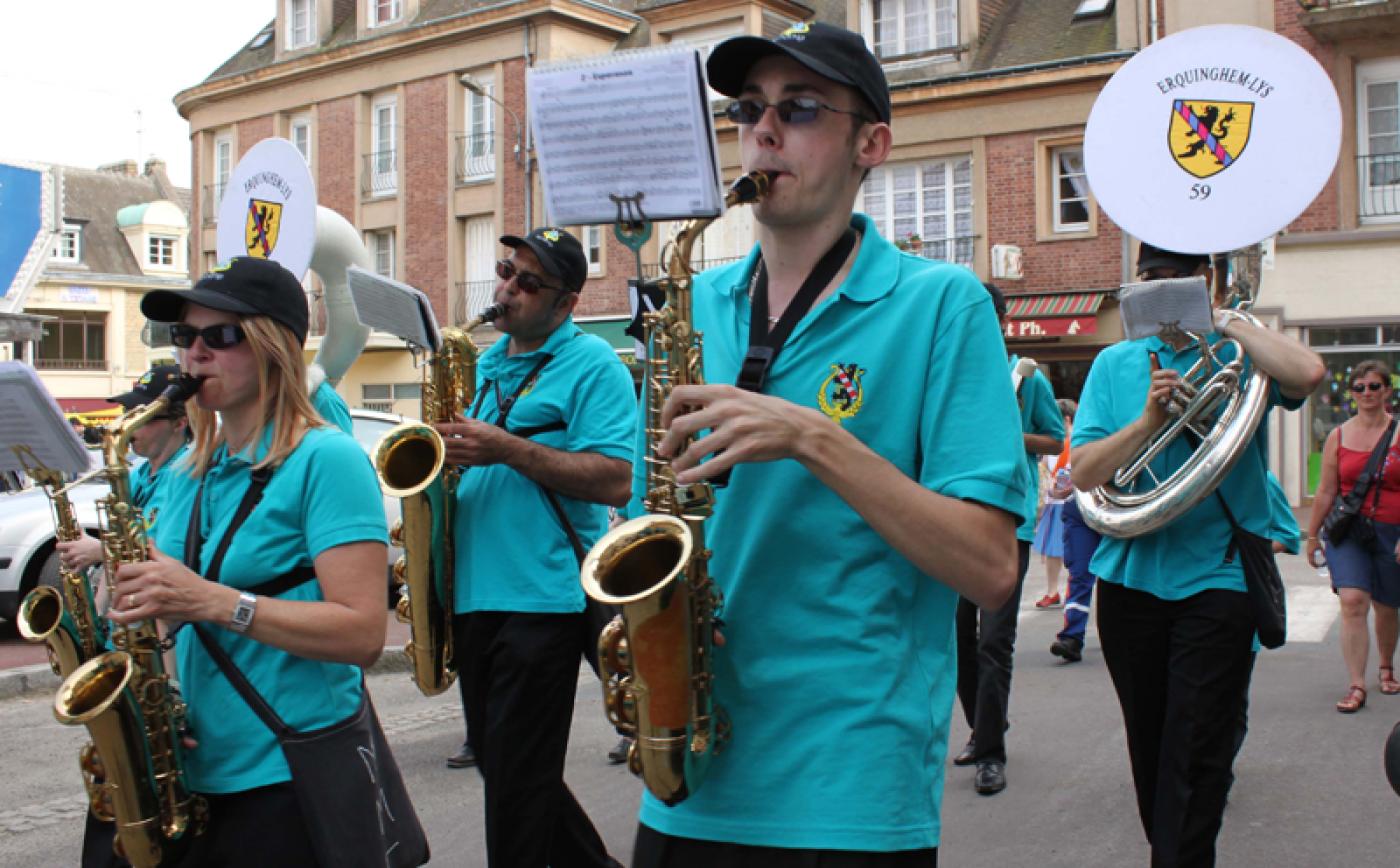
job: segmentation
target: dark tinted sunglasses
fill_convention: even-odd
[[[821,110],[855,116],[868,123],[872,122],[861,112],[840,109],[824,103],[814,97],[793,97],[774,103],[768,103],[752,98],[745,98],[737,100],[725,108],[726,117],[735,124],[744,125],[758,124],[769,107],[775,108],[780,120],[786,124],[804,124],[814,121]]]
[[[170,339],[173,345],[186,350],[192,346],[196,337],[202,338],[205,345],[210,349],[219,350],[230,348],[243,341],[246,336],[241,326],[234,324],[223,324],[200,328],[181,323],[170,325]]]
[[[1379,391],[1385,388],[1385,384],[1376,382],[1362,383],[1351,383],[1350,389],[1355,393],[1361,393],[1365,391]]]
[[[543,289],[549,289],[561,292],[568,292],[565,288],[544,283],[540,277],[530,272],[519,271],[511,260],[503,259],[496,262],[496,273],[499,279],[507,282],[514,278],[517,286],[522,292],[532,295]]]

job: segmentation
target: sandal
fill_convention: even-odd
[[[1344,699],[1336,702],[1336,710],[1341,713],[1354,713],[1363,708],[1366,702],[1367,693],[1364,687],[1357,685],[1352,685]]]
[[[1400,681],[1396,680],[1393,666],[1379,666],[1379,682],[1380,692],[1385,695],[1400,695]]]

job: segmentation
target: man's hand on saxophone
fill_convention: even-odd
[[[757,463],[799,457],[799,446],[807,436],[819,426],[833,424],[819,412],[770,395],[746,391],[730,385],[677,386],[663,408],[661,423],[667,433],[657,448],[662,457],[674,456],[672,466],[679,484],[688,484],[715,477],[738,463]],[[677,450],[692,437],[708,429],[708,433],[693,442],[678,455]],[[709,461],[699,463],[708,455],[713,456]]]

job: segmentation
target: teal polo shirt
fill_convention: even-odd
[[[640,821],[666,834],[755,845],[880,851],[927,848],[939,843],[942,784],[956,678],[954,620],[957,594],[937,577],[925,575],[881,538],[852,508],[794,459],[737,465],[706,526],[710,573],[724,594],[725,645],[714,649],[715,696],[732,721],[732,736],[697,792],[671,809],[645,794]],[[1024,502],[1024,453],[1001,333],[988,294],[968,269],[902,253],[880,236],[869,217],[853,215],[863,237],[852,269],[843,284],[799,322],[771,370],[765,393],[823,413],[919,484],[946,496],[988,504],[1020,517]],[[748,344],[750,309],[747,288],[757,260],[757,247],[744,261],[698,275],[694,288],[694,320],[704,337],[704,374],[709,383],[734,383]],[[634,516],[645,474],[640,455],[634,462]]]
[[[322,381],[312,395],[312,405],[325,421],[347,434],[353,435],[353,429],[351,417],[346,403],[336,390],[326,381]]]
[[[159,469],[153,472],[151,461],[146,461],[130,470],[128,478],[129,489],[132,502],[142,512],[148,533],[152,532],[162,506],[160,495],[163,488],[163,482],[170,476],[172,467],[183,461],[188,451],[188,443],[184,443]]]
[[[1020,409],[1021,429],[1023,433],[1049,436],[1063,441],[1066,435],[1062,415],[1055,400],[1050,382],[1038,368],[1031,377],[1023,379],[1020,391]],[[1017,529],[1017,539],[1028,543],[1034,540],[1039,499],[1039,454],[1025,451],[1026,499],[1020,511],[1022,522]],[[1013,354],[1008,359],[1009,368],[1013,371],[1020,357]]]
[[[1180,600],[1209,589],[1245,591],[1240,559],[1224,560],[1233,533],[1218,500],[1213,494],[1164,529],[1128,541],[1104,536],[1090,564],[1091,572],[1103,579],[1168,600]],[[1149,352],[1157,352],[1161,365],[1185,373],[1200,357],[1195,343],[1177,351],[1157,336],[1117,344],[1102,351],[1095,359],[1081,395],[1071,442],[1076,447],[1100,440],[1127,426],[1141,415],[1146,402],[1150,378]],[[1274,513],[1269,504],[1266,480],[1266,422],[1261,424],[1233,469],[1217,489],[1242,527],[1260,536],[1270,538]],[[1158,479],[1165,479],[1189,458],[1193,450],[1183,437],[1175,439],[1149,466]],[[1290,410],[1302,405],[1302,400],[1284,399],[1274,383],[1270,388],[1269,407],[1281,404]],[[1235,356],[1229,346],[1220,355],[1227,362]],[[1221,336],[1213,333],[1207,338],[1214,342]],[[1245,376],[1251,371],[1247,361]]]
[[[1273,472],[1267,472],[1268,497],[1271,517],[1271,530],[1267,537],[1284,545],[1287,553],[1296,555],[1301,551],[1302,533],[1293,510],[1279,481]]]
[[[360,541],[388,541],[379,485],[365,453],[351,437],[328,427],[312,429],[272,475],[261,500],[231,542],[221,569],[220,583],[237,588],[251,588],[299,566],[312,566],[316,557],[330,548]],[[201,793],[232,793],[290,780],[290,773],[274,736],[219,672],[191,628],[178,633],[177,652],[181,682],[198,748],[187,753],[190,786]],[[361,698],[359,666],[300,658],[227,629],[219,623],[204,625],[273,708],[291,727],[306,731],[339,722],[357,710]],[[250,481],[250,452],[230,455],[222,447],[207,471],[201,516],[204,538],[200,570],[205,572]],[[164,510],[168,517],[156,526],[156,540],[161,551],[180,559],[199,483],[182,462],[168,478]],[[312,581],[279,595],[282,600],[323,601],[320,583]],[[255,454],[264,456],[272,435],[269,428]]]
[[[579,580],[579,562],[565,530],[540,485],[505,464],[466,468],[459,479],[454,527],[455,558],[454,611],[459,614],[480,611],[567,613],[583,611],[584,599]],[[508,416],[508,431],[524,434],[537,444],[570,453],[592,453],[630,461],[631,438],[636,416],[636,401],[631,375],[606,340],[585,333],[568,318],[535,351],[507,356],[509,338],[498,339],[477,361],[477,393],[471,416],[495,425],[502,402],[513,396],[547,353],[551,357],[525,392],[517,398]],[[555,494],[586,551],[606,531],[608,517],[606,505]]]

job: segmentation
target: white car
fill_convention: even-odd
[[[58,586],[59,566],[56,552],[55,517],[44,489],[31,487],[24,490],[0,494],[0,618],[13,622],[23,596],[38,584]],[[351,413],[354,436],[368,454],[384,433],[406,420],[400,416],[355,408]],[[79,522],[86,531],[95,532],[98,526],[95,501],[109,492],[105,482],[93,481],[77,486],[69,495]],[[400,518],[400,501],[396,498],[382,496],[386,520],[390,528]],[[392,582],[392,567],[402,552],[397,548],[391,547],[388,556],[389,579],[388,598],[391,602],[398,597]]]
[[[0,494],[0,617],[13,622],[23,596],[39,583],[57,587],[59,575],[59,565],[56,551],[55,516],[46,492],[41,488],[31,487],[24,490]],[[95,501],[109,492],[104,481],[89,481],[75,487],[68,495],[79,524],[86,530],[95,531],[98,525]]]

